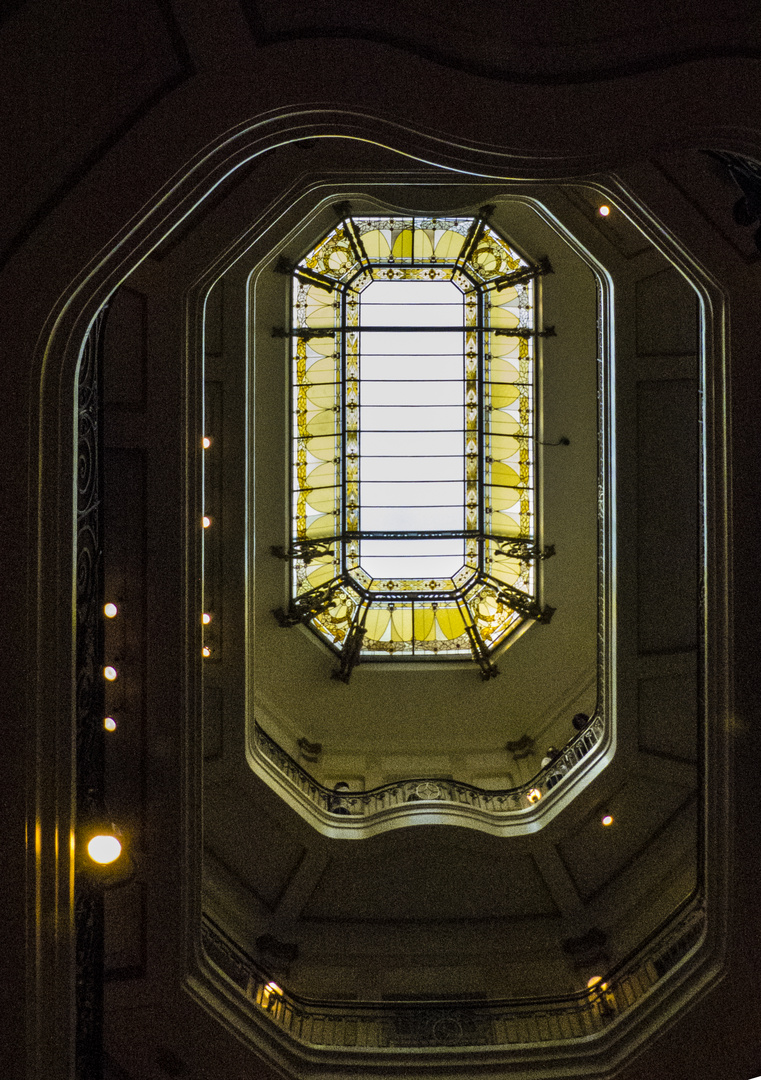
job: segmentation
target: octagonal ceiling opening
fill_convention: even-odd
[[[552,268],[530,263],[488,224],[489,206],[474,216],[353,215],[343,203],[341,221],[294,266],[292,318],[292,537],[284,557],[293,563],[290,603],[275,612],[282,626],[305,625],[328,644],[341,661],[333,675],[347,683],[356,664],[366,660],[452,660],[472,656],[486,679],[498,674],[492,657],[527,619],[548,622],[553,609],[537,602],[535,562],[553,552],[539,547],[535,520],[535,360],[540,332],[535,318],[538,275]]]

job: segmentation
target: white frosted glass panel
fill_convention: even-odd
[[[420,507],[410,508],[398,507],[392,508],[370,507],[362,508],[360,526],[363,531],[415,531],[413,532],[463,529],[463,515],[462,506],[457,507]]]
[[[360,331],[360,352],[363,356],[382,355],[439,356],[462,356],[463,333],[455,331],[435,331],[426,333],[413,331],[406,332]]]
[[[409,557],[397,557],[390,553],[379,558],[367,557],[363,554],[362,568],[371,578],[383,580],[389,579],[432,578],[452,578],[464,564],[464,557],[454,557],[428,556],[423,553],[411,553]]]
[[[381,455],[389,457],[444,456],[461,456],[464,438],[462,427],[455,431],[393,433],[395,438],[389,439],[387,432],[362,432],[360,438],[360,452],[364,463],[364,458]],[[451,435],[456,436],[456,451],[453,455],[455,445]]]
[[[446,480],[463,482],[464,478],[464,465],[462,455],[458,457],[371,457],[363,456],[361,463],[361,479],[363,483],[394,480],[424,482]]]
[[[359,341],[360,529],[390,531],[461,530],[464,526],[464,312],[462,293],[450,282],[404,281],[371,283],[360,296],[360,326],[410,327],[391,333],[361,331]],[[360,562],[368,574],[389,579],[452,576],[464,562],[464,541],[446,549],[433,549],[430,542],[374,542],[373,549],[360,542]],[[421,328],[452,327],[449,333]]]
[[[402,506],[406,507],[423,506],[459,506],[461,511],[464,492],[462,483],[439,482],[423,483],[397,482],[399,483],[360,483],[360,507],[380,506],[393,507]]]
[[[461,346],[456,354],[448,355],[426,355],[388,354],[368,355],[363,352],[361,359],[363,380],[376,380],[405,382],[409,380],[461,380],[463,375],[463,354]]]
[[[447,381],[443,380],[431,381],[393,381],[367,382],[363,374],[360,401],[362,409],[373,405],[396,406],[406,406],[419,405],[427,408],[436,405],[462,405],[464,398],[464,381]]]
[[[395,409],[371,406],[360,410],[360,431],[412,431],[431,430],[455,432],[459,429],[460,446],[462,445],[464,412],[463,407],[411,407]]]
[[[444,539],[367,540],[363,542],[363,552],[369,558],[378,558],[387,551],[396,558],[407,557],[428,556],[440,558],[459,558],[461,563],[464,563],[465,553],[465,544],[461,538],[452,537]]]
[[[361,323],[368,326],[463,326],[463,294],[452,282],[422,282],[414,281],[373,282],[361,294]]]

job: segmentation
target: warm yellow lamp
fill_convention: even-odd
[[[106,865],[114,862],[120,856],[122,849],[121,843],[115,835],[111,834],[98,834],[91,838],[87,846],[88,854],[93,861],[101,865]]]

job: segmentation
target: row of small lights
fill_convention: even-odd
[[[87,846],[88,854],[93,861],[101,865],[107,865],[112,863],[121,856],[122,846],[117,836],[113,834],[99,833],[91,838]],[[118,677],[118,671],[115,666],[110,664],[103,667],[103,675],[107,682],[115,682]],[[118,606],[113,602],[108,602],[104,605],[103,614],[108,619],[115,619],[118,614]],[[105,731],[112,733],[117,729],[116,719],[111,715],[106,715],[103,724]],[[204,611],[201,616],[201,622],[205,626],[212,622],[212,614]],[[210,436],[204,436],[202,440],[202,446],[204,450],[209,449],[213,443]],[[212,523],[211,518],[205,514],[202,518],[202,526],[205,530],[210,527]],[[202,648],[202,656],[207,659],[211,654],[211,648],[205,644]]]
[[[207,450],[211,448],[213,439],[209,436],[204,434],[201,441],[202,450]],[[206,611],[201,614],[201,621],[203,626],[208,626],[212,620],[212,614]],[[212,523],[211,517],[204,514],[201,520],[202,528],[205,530],[211,527]],[[203,643],[201,652],[204,659],[208,659],[211,655],[211,647]]]
[[[120,856],[122,852],[122,844],[115,832],[108,833],[99,832],[88,841],[87,851],[92,861],[102,866],[114,863]],[[103,614],[108,619],[113,619],[117,617],[119,608],[114,602],[108,602],[104,605]],[[114,682],[118,677],[118,670],[112,665],[106,665],[103,669],[103,676],[109,682]],[[108,715],[104,718],[103,725],[106,731],[111,732],[116,731],[117,723],[113,716]]]

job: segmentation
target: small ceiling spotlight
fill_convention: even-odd
[[[212,439],[208,436],[204,436],[202,439],[202,448],[206,449],[210,448],[212,444]]]
[[[212,615],[208,612],[204,612],[201,616],[201,620],[202,624],[207,625],[212,621]]]
[[[528,793],[526,797],[530,804],[535,804],[542,798],[542,794],[539,788],[532,788]]]
[[[112,732],[116,730],[117,726],[116,720],[112,716],[108,716],[104,718],[104,727],[106,731]]]
[[[118,608],[116,604],[110,602],[105,604],[103,609],[105,617],[110,619],[115,618],[118,613]]]
[[[208,529],[211,525],[212,522],[210,516],[204,515],[201,521],[203,529]]]
[[[87,850],[91,859],[100,865],[107,865],[112,863],[121,856],[122,848],[121,842],[114,834],[99,833],[90,839],[87,845]]]
[[[611,211],[611,207],[603,203],[598,209],[598,214],[602,217],[606,217],[610,215]]]
[[[596,989],[602,991],[607,990],[607,983],[603,982],[603,977],[599,975],[594,975],[587,982],[587,989],[591,990]]]
[[[614,823],[614,819],[612,815],[608,813],[606,813],[601,820],[602,825],[607,827],[612,825]]]
[[[211,654],[211,650],[209,646],[203,646],[202,650],[202,654],[204,658],[208,658]]]
[[[115,667],[109,665],[104,667],[103,671],[104,677],[107,681],[113,681],[117,679],[118,673]]]

